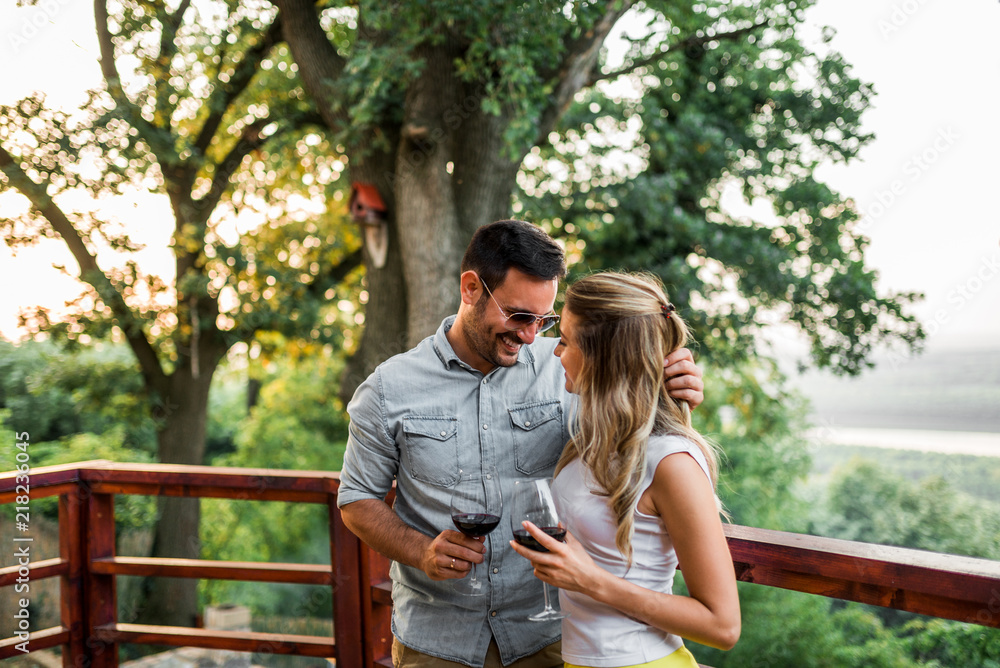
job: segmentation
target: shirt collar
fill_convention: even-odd
[[[447,333],[454,325],[457,315],[451,315],[444,319],[433,337],[434,350],[443,364],[447,367],[453,362],[459,364],[464,368],[472,370],[473,368],[458,357],[447,337]],[[519,352],[516,364],[534,364],[534,354],[530,344],[523,344]]]

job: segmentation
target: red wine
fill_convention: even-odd
[[[513,531],[514,538],[520,545],[536,551],[547,552],[549,551],[544,547],[525,529],[519,529]],[[561,542],[565,542],[566,529],[559,527],[540,527],[543,532]]]
[[[500,517],[496,515],[484,513],[465,513],[451,516],[457,529],[467,536],[472,537],[479,537],[487,535],[497,527],[500,521]]]

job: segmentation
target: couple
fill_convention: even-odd
[[[560,319],[551,312],[565,267],[562,250],[548,235],[527,222],[507,220],[479,228],[462,260],[460,311],[415,348],[383,363],[358,389],[348,407],[351,423],[338,500],[345,523],[368,545],[393,560],[393,662],[396,667],[509,666],[524,668],[559,666],[696,666],[680,637],[727,649],[735,643],[740,625],[735,579],[715,500],[715,453],[691,427],[686,404],[697,405],[703,399],[700,373],[684,345],[686,329],[655,279],[624,274],[595,274],[569,287],[558,339],[536,336]],[[460,471],[496,470],[504,499],[510,499],[515,481],[556,475],[553,491],[568,532],[565,544],[553,540],[531,525],[525,526],[550,552],[534,552],[506,542],[502,530],[478,540],[450,529],[449,495]],[[542,597],[540,579],[559,587],[562,606],[572,614],[561,623],[528,621]],[[465,597],[455,591],[450,580],[466,577],[475,562],[490,581],[487,596]],[[674,596],[669,591],[679,561],[691,596]],[[392,509],[382,501],[395,480],[396,500]]]

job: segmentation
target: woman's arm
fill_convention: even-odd
[[[741,626],[739,604],[734,570],[710,483],[703,470],[691,456],[679,454],[665,457],[657,467],[649,498],[672,539],[690,596],[680,596],[651,591],[609,573],[594,563],[577,540],[568,534],[566,544],[559,543],[532,525],[526,525],[533,536],[549,549],[549,553],[534,552],[512,542],[513,549],[533,562],[536,577],[560,588],[583,593],[649,625],[706,645],[722,649],[731,649],[739,638]]]

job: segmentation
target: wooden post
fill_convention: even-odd
[[[369,666],[392,666],[391,654],[393,638],[391,628],[392,609],[391,592],[391,580],[388,573],[392,562],[388,559],[362,543],[361,565],[363,587],[362,594],[362,612],[364,621],[366,649],[369,653]]]
[[[87,587],[89,598],[88,621],[87,625],[88,637],[86,642],[91,668],[118,668],[118,649],[116,641],[99,638],[98,628],[107,625],[114,625],[117,621],[117,607],[115,575],[94,573],[89,564],[96,559],[115,556],[115,546],[114,496],[109,494],[92,494],[87,502],[88,512],[86,541],[87,545]]]
[[[77,488],[71,492],[60,496],[58,523],[59,529],[60,557],[68,563],[68,573],[61,578],[60,589],[61,595],[60,607],[61,625],[69,631],[69,642],[63,647],[62,660],[64,668],[75,668],[83,664],[82,660],[86,658],[85,638],[86,628],[86,603],[84,574],[86,523],[87,519],[86,506],[81,500],[81,487]]]
[[[370,666],[366,661],[366,640],[362,622],[361,607],[363,582],[360,559],[361,542],[344,524],[337,503],[336,491],[329,493],[328,502],[333,600],[333,620],[337,668],[360,668]]]

